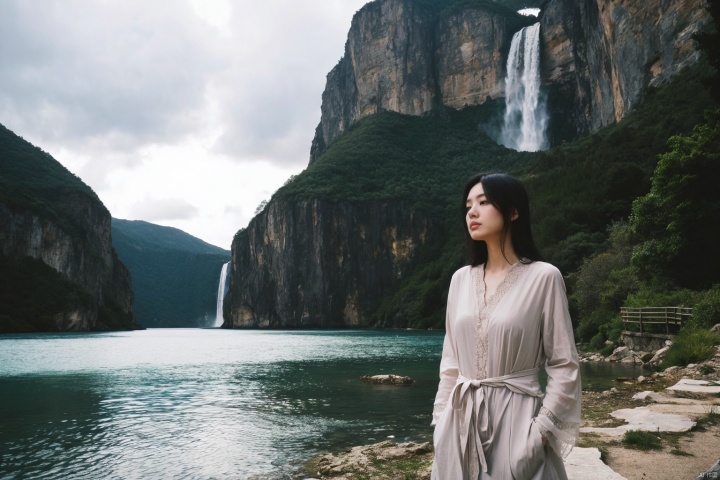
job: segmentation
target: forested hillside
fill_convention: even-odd
[[[134,307],[138,319],[145,327],[212,327],[215,322],[217,293],[221,268],[230,258],[229,252],[218,247],[206,243],[178,229],[156,225],[147,222],[112,219],[113,243],[120,257],[130,271],[136,293]]]

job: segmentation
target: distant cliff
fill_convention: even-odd
[[[230,260],[230,252],[205,242],[178,229],[157,225],[142,221],[123,220],[113,218],[112,223],[113,245],[122,261],[131,272],[135,291],[134,308],[138,321],[148,328],[165,327],[210,327],[215,325],[217,296],[220,272],[223,264]]]
[[[233,243],[232,286],[225,299],[225,327],[365,327],[371,324],[370,313],[378,307],[380,298],[406,273],[418,250],[426,242],[431,225],[425,218],[409,213],[406,205],[381,202],[339,203],[317,200],[302,202],[271,202],[265,210],[252,220],[248,228],[239,233]]]
[[[497,2],[477,0],[449,2],[443,9],[431,9],[418,0],[376,0],[363,7],[353,19],[343,57],[329,74],[322,98],[321,117],[311,148],[310,163],[314,162],[336,138],[362,118],[380,111],[417,115],[439,112],[444,106],[457,109],[504,97],[505,64],[513,33],[537,19],[521,16]],[[663,84],[684,67],[697,61],[699,56],[691,35],[709,20],[703,0],[630,0],[623,2],[604,0],[547,0],[540,15],[543,50],[543,84],[550,95],[551,139],[554,144],[589,133],[625,117],[639,102],[646,86]]]
[[[3,299],[0,305],[0,331],[78,331],[143,328],[135,321],[132,305],[133,294],[129,272],[118,259],[111,242],[110,214],[91,189],[47,154],[0,125],[0,251]],[[30,270],[37,273],[36,277],[25,275]],[[28,263],[28,257],[37,261]]]

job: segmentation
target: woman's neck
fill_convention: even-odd
[[[509,268],[520,260],[513,247],[509,238],[507,238],[505,244],[504,253],[502,248],[500,242],[487,242],[488,257],[485,266],[485,270],[489,272],[498,272],[509,269]]]

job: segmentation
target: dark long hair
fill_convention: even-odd
[[[501,236],[501,247],[505,255],[504,246],[507,235],[511,234],[512,245],[521,262],[526,263],[543,259],[532,237],[528,195],[524,185],[517,179],[507,174],[499,173],[486,174],[482,173],[470,178],[465,186],[462,199],[462,223],[466,241],[466,248],[469,262],[473,267],[486,262],[488,257],[487,244],[483,241],[472,240],[465,221],[466,211],[466,202],[470,191],[476,184],[481,183],[487,200],[498,209],[503,218],[503,228]],[[514,220],[511,219],[516,211],[518,217]]]

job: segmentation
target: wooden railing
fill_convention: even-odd
[[[665,325],[665,334],[671,334],[671,326],[674,334],[679,330],[692,313],[693,308],[677,307],[655,307],[631,308],[621,307],[621,317],[623,321],[625,330],[632,331],[630,326],[639,325],[639,333],[660,333],[655,325]]]

